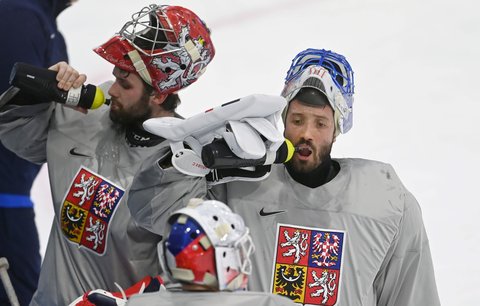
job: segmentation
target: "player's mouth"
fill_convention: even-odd
[[[111,99],[110,105],[110,109],[112,110],[116,110],[120,108],[120,106],[117,100]]]
[[[295,147],[295,152],[297,156],[300,160],[307,160],[313,152],[313,151],[310,146],[303,144]]]

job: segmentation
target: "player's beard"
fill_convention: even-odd
[[[296,158],[292,158],[288,164],[289,168],[299,174],[308,174],[316,170],[326,161],[330,161],[330,157],[331,151],[333,145],[333,141],[329,143],[321,145],[320,147],[314,145],[310,142],[305,140],[301,140],[301,141],[295,145],[298,146],[305,143],[307,145],[312,149],[313,161],[305,160],[300,160]]]
[[[150,96],[148,93],[144,92],[143,93],[139,100],[126,110],[121,104],[116,104],[117,108],[115,109],[111,109],[109,114],[110,118],[113,122],[125,127],[128,126],[140,126],[143,122],[151,117],[152,111],[149,104]],[[112,103],[116,103],[113,100]]]

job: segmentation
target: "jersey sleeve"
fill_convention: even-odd
[[[205,198],[207,193],[206,179],[203,177],[198,177],[188,176],[181,173],[168,163],[171,156],[169,146],[154,154],[144,161],[134,177],[129,193],[127,204],[131,214],[138,225],[152,232],[162,236],[164,235],[168,219],[171,213],[187,205],[188,201],[192,198]]]
[[[227,199],[227,184],[219,184],[213,186],[208,189],[207,197],[208,199],[217,200],[227,204],[228,206]]]
[[[0,109],[0,138],[3,145],[7,148],[21,157],[31,162],[40,164],[46,162],[46,148],[49,123],[55,107],[53,103],[45,103],[25,106],[11,105],[6,105]]]
[[[435,279],[434,272],[429,243],[422,219],[421,211],[417,201],[410,192],[406,192],[405,199],[404,214],[398,231],[393,241],[380,271],[375,281],[374,288],[376,291],[377,301],[377,305],[428,305],[433,306],[440,305]]]

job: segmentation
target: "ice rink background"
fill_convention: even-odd
[[[278,94],[282,88],[284,75],[294,55],[305,48],[325,48],[346,55],[355,71],[354,127],[348,134],[339,136],[333,150],[333,157],[359,157],[391,163],[408,189],[415,195],[421,206],[433,256],[439,293],[443,305],[478,305],[480,278],[479,251],[480,233],[480,201],[478,197],[480,138],[478,123],[480,96],[478,85],[480,42],[479,2],[471,0],[448,1],[444,0],[363,0],[267,0],[247,1],[206,0],[202,1],[164,1],[163,4],[176,4],[190,8],[205,20],[211,29],[217,54],[203,77],[196,83],[181,93],[182,103],[179,110],[182,115],[189,116],[232,99],[254,93]],[[111,78],[111,66],[90,50],[106,41],[120,28],[133,12],[153,1],[113,0],[81,0],[59,16],[59,26],[67,41],[71,64],[89,77],[87,82],[95,84]],[[33,193],[43,254],[47,241],[53,215],[45,166],[34,185]]]

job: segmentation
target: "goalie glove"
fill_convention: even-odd
[[[133,295],[142,293],[159,291],[163,285],[163,279],[159,276],[154,277],[148,276],[127,289],[123,290],[118,284],[114,284],[121,290],[118,292],[110,292],[100,289],[92,290],[87,292],[72,302],[69,306],[121,306],[126,305],[128,299]]]
[[[268,165],[275,162],[277,153],[280,147],[286,143],[278,124],[281,112],[286,105],[285,99],[279,96],[261,95],[252,95],[229,102],[186,119],[170,117],[155,118],[145,121],[143,125],[146,130],[153,134],[163,137],[169,141],[172,152],[172,165],[179,171],[187,175],[203,177],[210,173],[209,177],[224,177],[226,182],[225,171],[211,173],[212,169],[226,169],[252,167],[231,172],[249,174],[245,176],[230,176],[228,180],[260,180],[265,178],[269,171],[264,171],[270,167],[260,167],[259,172],[253,171],[257,166]],[[224,158],[220,164],[214,160],[221,155],[209,154],[213,159],[206,163],[205,157],[208,153],[203,153],[205,148],[219,142],[223,142],[227,149],[222,151],[230,154],[233,158]],[[293,145],[290,149],[293,156]],[[211,147],[206,151],[212,152]]]

